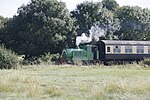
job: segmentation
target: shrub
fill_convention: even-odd
[[[37,65],[41,63],[43,61],[39,60],[41,59],[37,57],[33,57],[31,58],[30,58],[23,60],[22,64],[25,65]]]
[[[52,58],[52,56],[49,52],[47,53],[46,53],[40,57],[41,61],[44,62],[50,62]]]
[[[56,54],[50,54],[49,52],[47,53],[46,53],[42,55],[41,55],[38,57],[34,57],[26,59],[24,59],[22,64],[25,65],[37,65],[42,63],[46,64],[50,64],[58,62],[59,60],[60,55],[58,53]]]
[[[2,69],[6,68],[5,69],[15,68],[17,66],[18,60],[17,55],[10,50],[6,49],[3,44],[2,46],[1,44],[0,49],[0,68]]]
[[[23,65],[35,65],[36,64],[37,65],[42,63],[47,64],[51,63],[51,58],[52,60],[53,55],[49,53],[45,53],[45,54],[38,56],[40,57],[35,57],[29,58],[23,61]]]
[[[51,57],[51,61],[57,62],[55,61],[59,60],[60,56],[60,55],[58,52],[57,54],[53,54]]]
[[[140,62],[145,66],[150,66],[150,58],[146,58],[142,61]]]
[[[49,64],[55,63],[55,64],[59,63],[60,58],[60,54],[59,53],[55,54],[46,53],[39,58],[40,62],[46,63]]]

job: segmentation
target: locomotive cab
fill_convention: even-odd
[[[90,44],[87,45],[83,44],[85,45],[80,45],[80,48],[84,49],[85,51],[86,49],[87,56],[87,60],[98,60],[99,59],[99,55],[98,46],[96,45],[88,45]]]

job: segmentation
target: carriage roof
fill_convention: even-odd
[[[150,45],[150,41],[135,41],[121,40],[100,40],[103,42],[107,45]]]

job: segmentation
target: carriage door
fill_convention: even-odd
[[[93,56],[93,60],[97,60],[97,49],[98,51],[97,47],[92,47]]]
[[[98,46],[99,56],[100,61],[101,60],[105,60],[105,43],[101,41],[99,41],[97,45]]]

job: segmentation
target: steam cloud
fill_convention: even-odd
[[[81,36],[77,36],[76,39],[76,45],[79,46],[79,44],[82,44],[91,42],[92,40],[97,41],[99,40],[99,37],[104,36],[106,34],[106,30],[103,29],[97,26],[95,28],[93,25],[89,31],[90,32],[89,36],[86,36],[86,33],[82,33]]]
[[[77,36],[76,39],[76,46],[79,46],[79,44],[82,44],[91,42],[92,40],[97,41],[99,40],[99,37],[103,37],[101,36],[105,37],[107,33],[107,32],[112,33],[116,32],[115,31],[120,29],[120,27],[116,27],[112,25],[102,25],[101,23],[101,25],[98,23],[94,25],[94,27],[93,25],[89,31],[90,32],[89,36],[86,36],[86,33],[82,33],[82,35],[81,36]],[[111,35],[110,33],[110,37],[111,39]]]
[[[77,36],[76,39],[76,44],[78,47],[80,43],[81,44],[88,43],[92,41],[92,36],[91,32],[89,37],[88,37],[84,34],[86,33],[82,33],[82,35],[81,36]]]

